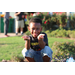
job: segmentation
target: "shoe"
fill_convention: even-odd
[[[4,35],[7,37],[9,37],[9,35]]]
[[[18,33],[15,34],[18,35]]]
[[[20,34],[23,35],[23,33]]]

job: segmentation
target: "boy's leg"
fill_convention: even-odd
[[[22,53],[25,58],[27,62],[35,62],[34,57],[33,59],[34,54],[34,50],[31,49],[27,50],[24,48],[22,51]]]
[[[34,58],[26,57],[25,58],[27,62],[35,62]]]
[[[50,60],[50,59],[46,54],[43,58],[43,62],[49,62]]]
[[[41,50],[42,56],[43,56],[43,60],[44,62],[48,62],[52,60],[52,55],[53,51],[49,48],[51,47],[45,46],[45,48]]]

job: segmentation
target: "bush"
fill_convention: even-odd
[[[70,38],[75,38],[75,30],[71,31],[72,30],[68,30],[67,33]]]
[[[52,31],[50,34],[51,37],[56,37],[56,36],[58,32],[56,31]]]
[[[67,37],[69,35],[67,34],[65,29],[60,29],[62,30],[58,29],[56,30],[51,32],[50,35],[52,37]]]
[[[26,24],[28,24],[30,19],[33,17],[37,17],[41,19],[42,21],[42,28],[43,26],[44,30],[51,29],[49,28],[55,29],[52,27],[55,27],[53,26],[57,24],[59,26],[61,24],[63,28],[63,24],[64,26],[67,22],[67,18],[66,14],[60,14],[62,15],[57,14],[59,15],[53,14],[52,16],[47,12],[39,12],[39,14],[35,16],[29,15],[27,15],[27,16],[26,20],[27,18]]]
[[[53,31],[50,33],[48,33],[49,36],[54,37],[66,37],[71,38],[75,38],[75,30],[71,31],[71,30],[60,29],[56,29],[58,30]]]
[[[66,34],[66,30],[64,29],[60,30],[59,30],[58,34],[55,36],[60,37],[67,37],[69,35]]]
[[[74,32],[68,36],[70,36],[70,38],[75,38],[75,32]]]
[[[50,35],[51,30],[50,32],[50,30],[46,30],[45,32],[49,38]]]
[[[24,33],[27,35],[31,35],[30,31],[28,30],[28,31]]]
[[[75,60],[75,42],[54,42],[52,47],[53,53],[53,59],[58,59],[58,61],[61,61],[65,58],[66,59],[70,57],[72,55],[74,58]]]

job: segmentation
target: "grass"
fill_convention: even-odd
[[[75,40],[72,40],[60,38],[48,37],[48,41],[49,47],[52,47],[53,43],[57,41],[58,42],[67,42],[65,41],[71,42]]]
[[[24,43],[25,43],[21,37],[22,36],[18,37],[19,36],[15,37],[11,37],[5,38],[0,38],[0,61],[2,61],[2,59],[9,60],[13,57],[11,56],[16,56],[17,55],[22,56],[21,52],[24,47]]]
[[[23,36],[18,36],[14,37],[10,37],[4,38],[0,38],[0,61],[4,60],[2,59],[7,60],[12,60],[10,59],[14,56],[18,56],[17,55],[22,57],[22,53],[21,52],[24,47],[25,42],[21,37]],[[53,43],[56,41],[60,42],[69,41],[70,42],[75,40],[69,40],[60,38],[56,38],[48,37],[49,47],[51,48]]]

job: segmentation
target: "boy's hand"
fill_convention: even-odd
[[[30,37],[26,35],[21,38],[24,38],[24,40],[30,40]]]
[[[45,35],[46,34],[41,34],[37,37],[38,39],[39,40],[43,40]]]

